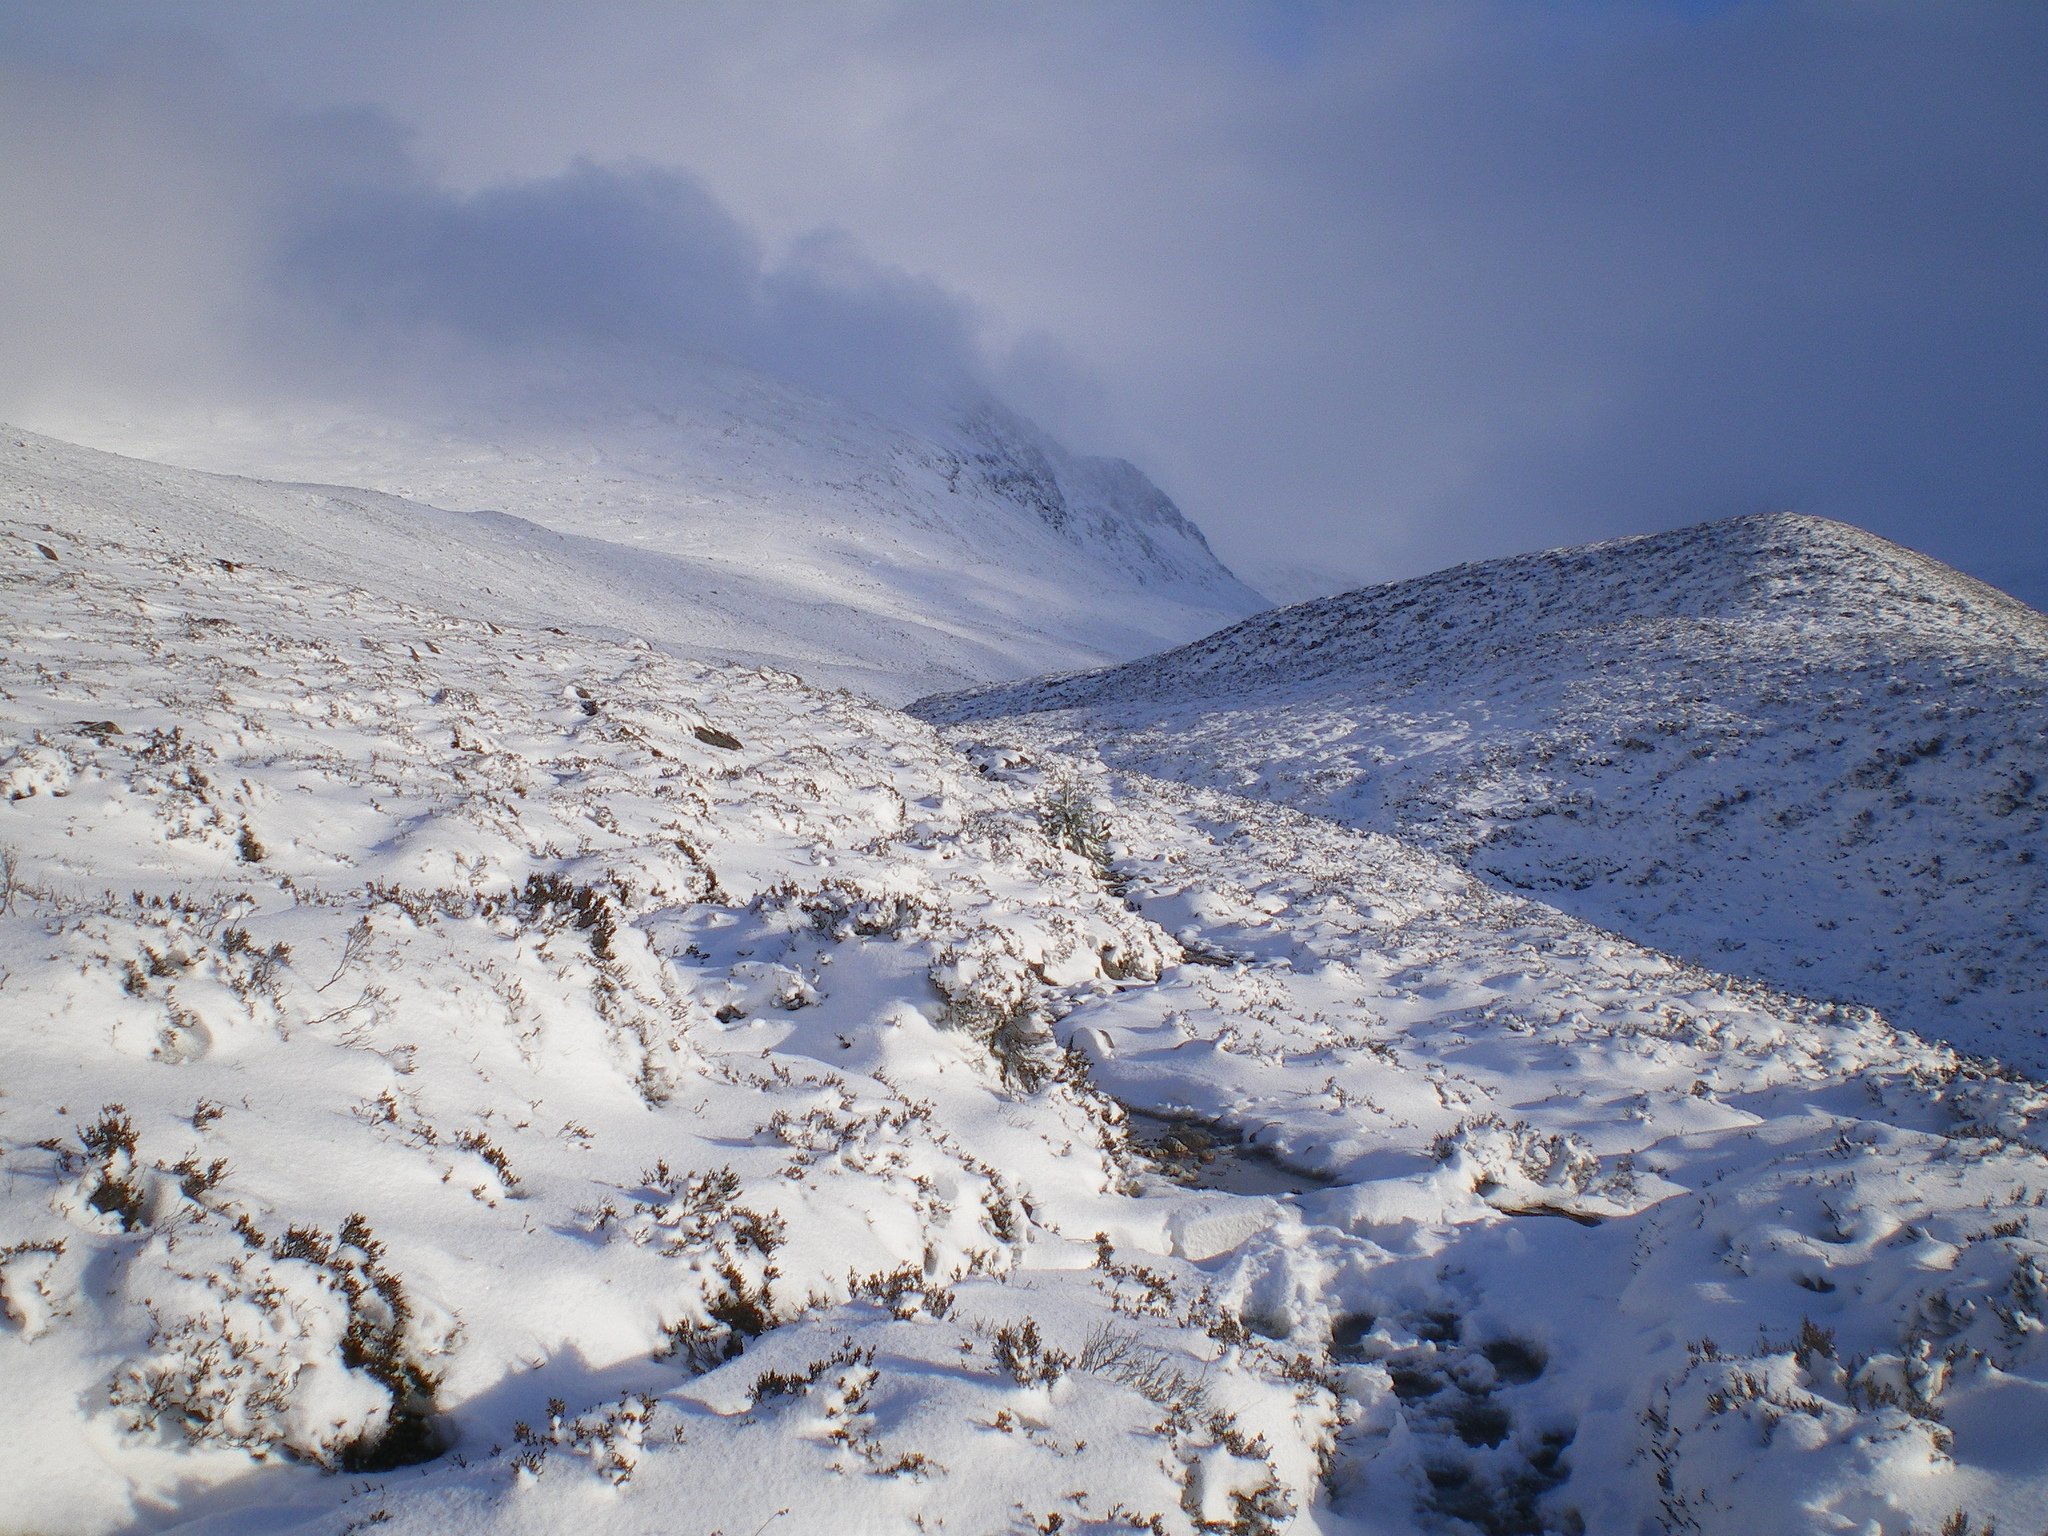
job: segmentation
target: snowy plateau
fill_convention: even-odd
[[[1837,524],[1774,517],[1483,565],[1267,613],[1136,470],[1066,453],[996,407],[917,433],[733,372],[663,413],[530,427],[349,417],[311,433],[257,417],[0,439],[0,1533],[36,1533],[897,1533],[1823,1533],[2029,1536],[2048,1524],[2048,1168],[2042,872],[2048,620],[1948,570]]]

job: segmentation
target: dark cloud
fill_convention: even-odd
[[[1357,366],[1318,368],[1333,387],[1318,427],[1355,444],[1396,565],[1418,569],[1485,548],[1557,542],[1769,507],[1795,507],[1857,521],[2019,586],[2028,580],[2015,556],[2041,546],[2038,486],[2048,467],[2048,288],[2036,279],[2048,255],[2048,115],[2043,109],[2044,13],[2009,9],[1754,6],[1693,18],[1505,16],[1494,34],[1468,37],[1337,115],[1306,163],[1361,245],[1351,296],[1378,302],[1330,305],[1329,325],[1354,344]]]
[[[292,314],[330,328],[319,350],[349,358],[358,374],[375,376],[400,339],[427,332],[457,342],[464,354],[558,360],[588,353],[613,366],[626,354],[652,375],[705,353],[747,362],[856,401],[909,410],[975,383],[983,370],[971,308],[937,284],[878,265],[844,232],[816,232],[771,264],[757,239],[692,177],[651,165],[624,169],[580,161],[556,175],[456,195],[413,178],[318,198],[278,250],[274,271]]]
[[[0,285],[0,404],[29,409],[53,392],[73,401],[105,389],[132,406],[154,397],[228,401],[251,390],[356,391],[389,400],[468,387],[488,394],[492,369],[530,363],[629,374],[640,388],[706,354],[752,364],[859,402],[914,412],[986,376],[972,307],[936,283],[875,263],[845,231],[815,231],[776,258],[696,178],[672,167],[575,162],[557,173],[457,191],[429,179],[398,122],[377,108],[286,110],[202,41],[170,35],[36,57],[20,49],[0,72],[0,138],[9,168],[0,187],[14,213],[1,253],[10,282]]]
[[[68,9],[39,52],[15,46],[0,105],[5,186],[28,182],[29,221],[0,226],[0,259],[31,274],[0,302],[0,363],[107,357],[109,371],[177,376],[179,355],[374,369],[420,335],[495,356],[593,337],[720,350],[878,399],[967,372],[986,377],[1084,446],[1132,453],[1244,564],[1372,579],[1529,547],[1781,506],[1849,518],[2045,601],[2040,487],[2048,477],[2048,8],[2015,5],[1343,3],[1114,0],[1088,7],[975,7],[900,0],[845,6],[490,5],[190,4]],[[136,34],[170,14],[298,108],[265,108],[220,64]],[[117,186],[151,259],[93,239],[122,220],[80,187]],[[131,79],[91,97],[112,56]]]

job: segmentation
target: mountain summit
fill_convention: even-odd
[[[924,700],[916,712],[942,722],[1001,718],[1051,744],[1094,747],[1117,765],[1256,795],[1436,848],[1492,881],[1659,947],[1798,992],[1879,1006],[1899,1024],[2016,1061],[2048,1062],[2041,997],[2048,973],[2043,855],[2048,853],[2048,617],[1968,576],[1846,524],[1797,515],[1768,515],[1470,565],[1262,614],[1197,642],[1120,667]]]

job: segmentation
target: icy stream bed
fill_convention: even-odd
[[[1234,1127],[1192,1115],[1150,1112],[1124,1106],[1129,1134],[1136,1149],[1165,1177],[1177,1185],[1254,1197],[1293,1197],[1312,1190],[1330,1188],[1332,1181],[1313,1172],[1291,1166]]]

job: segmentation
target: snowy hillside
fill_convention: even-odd
[[[271,534],[333,555],[311,572],[350,582],[355,558],[377,562],[381,590],[476,614],[650,636],[683,651],[768,662],[898,703],[935,688],[1125,658],[1197,635],[1266,605],[1215,560],[1198,530],[1130,464],[1073,455],[991,400],[962,403],[944,425],[907,428],[752,370],[701,359],[687,375],[601,393],[536,380],[527,396],[502,385],[487,404],[151,415],[141,422],[56,414],[35,424],[59,438],[157,462],[127,469],[18,434],[0,434],[0,496],[18,487],[156,523],[177,513],[166,501],[203,507],[207,526],[246,527],[252,510]],[[211,484],[163,472],[162,463],[299,486]],[[491,572],[483,592],[466,579],[471,569]]]
[[[1642,950],[1381,835],[966,730],[953,735],[768,671],[691,662],[645,644],[457,615],[369,589],[432,547],[375,548],[346,584],[254,554],[266,517],[298,519],[324,496],[171,476],[144,488],[87,459],[159,511],[46,497],[0,522],[0,1397],[0,1531],[829,1533],[1819,1531],[2026,1530],[2048,1502],[2048,1094],[1842,1009],[1799,1002]]]
[[[1193,644],[1119,668],[923,701],[924,717],[952,721],[1001,718],[1043,746],[1087,745],[1118,765],[1234,790],[1431,846],[1485,877],[1639,941],[1800,993],[1876,1005],[1899,1024],[2037,1071],[2048,1063],[2048,617],[1942,565],[1837,522],[1769,515],[1472,566],[1267,613]]]

